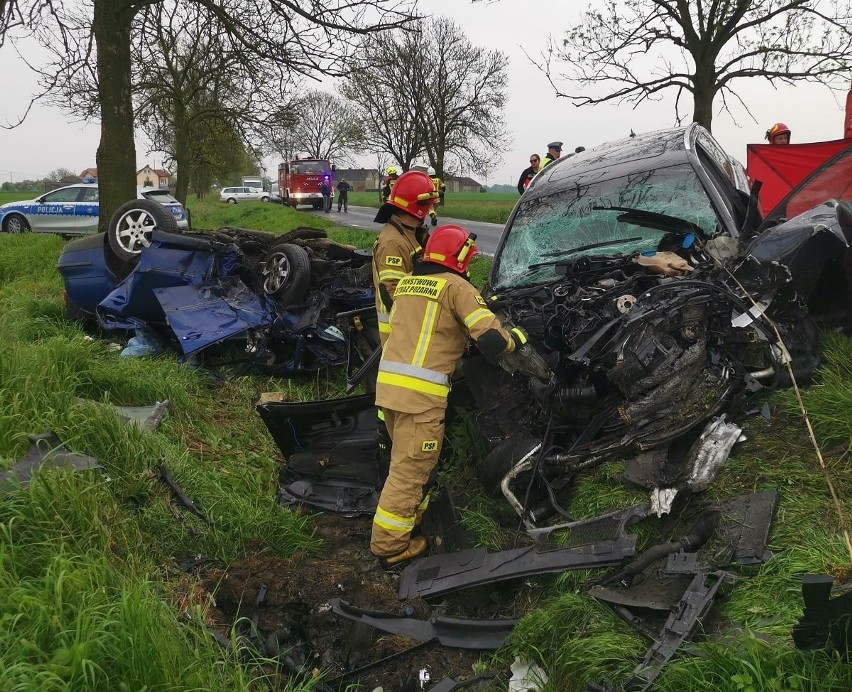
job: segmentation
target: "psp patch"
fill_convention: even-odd
[[[422,442],[422,447],[421,451],[426,452],[434,452],[438,450],[438,440],[426,440]]]
[[[386,256],[385,264],[389,266],[402,266],[403,262],[401,257],[397,256]]]

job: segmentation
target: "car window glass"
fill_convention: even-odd
[[[151,191],[143,193],[146,198],[154,200],[161,204],[176,204],[180,202],[169,193],[163,190],[159,190],[157,191]]]
[[[732,184],[735,182],[733,169],[728,156],[715,140],[705,131],[701,130],[698,134],[696,140],[699,147],[699,151],[703,151],[706,155],[713,159],[718,167],[725,175]]]
[[[67,188],[56,190],[44,196],[42,201],[45,203],[68,203],[77,201],[80,190],[80,188],[73,187],[75,188]]]
[[[738,210],[733,207],[732,200],[733,171],[730,162],[726,159],[727,170],[723,170],[718,164],[715,158],[711,157],[700,145],[697,149],[698,158],[702,166],[711,179],[714,185],[720,193],[720,196],[732,217],[739,220]]]
[[[632,255],[655,248],[667,231],[617,220],[623,212],[593,209],[593,207],[626,207],[664,214],[695,224],[711,235],[718,225],[716,214],[692,167],[687,162],[560,190],[553,194],[522,201],[510,227],[495,270],[493,285],[500,287],[531,285],[556,278],[557,274],[553,264],[537,267],[533,265],[555,261],[562,257],[574,259],[587,255]],[[572,249],[600,243],[607,245],[571,254]]]
[[[79,197],[79,201],[84,202],[99,202],[99,188],[83,188]]]

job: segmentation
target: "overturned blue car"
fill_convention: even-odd
[[[288,376],[300,370],[351,363],[357,365],[376,345],[357,317],[370,315],[374,302],[370,268],[370,252],[330,240],[324,231],[304,227],[282,235],[225,226],[215,231],[188,233],[152,229],[146,243],[132,259],[123,259],[111,250],[106,234],[97,234],[67,243],[57,265],[64,282],[66,310],[68,318],[94,318],[102,329],[131,331],[162,348],[176,350],[182,358],[208,356],[211,361],[229,359],[270,374]]]

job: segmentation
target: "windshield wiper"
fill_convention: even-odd
[[[592,210],[615,211],[626,212],[616,217],[619,222],[631,223],[645,227],[663,231],[681,233],[685,235],[690,233],[703,238],[707,237],[706,232],[700,227],[693,223],[677,217],[641,209],[616,206],[593,206]]]
[[[541,257],[558,257],[559,259],[539,263],[531,264],[527,267],[530,269],[543,266],[548,266],[557,263],[569,255],[588,250],[644,240],[643,236],[635,237],[598,242],[580,246],[575,248],[565,249],[547,253],[542,253]]]

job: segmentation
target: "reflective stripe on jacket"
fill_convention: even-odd
[[[513,350],[515,343],[509,332],[502,327],[498,318],[485,306],[485,302],[475,287],[463,277],[450,271],[440,273],[411,275],[402,278],[396,286],[390,318],[391,334],[385,343],[377,380],[376,401],[378,406],[409,413],[418,413],[434,407],[446,407],[446,398],[450,389],[450,378],[465,349],[469,337],[477,339],[490,330],[498,330],[506,342],[506,350]]]
[[[380,287],[384,286],[387,294],[393,297],[398,281],[412,271],[415,255],[422,250],[415,236],[414,230],[400,224],[400,218],[394,215],[390,218],[399,224],[399,228],[390,222],[386,223],[373,246],[372,271],[380,338],[383,343],[390,331],[389,323],[389,311],[382,300]]]

